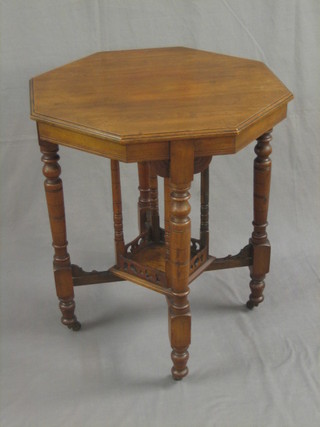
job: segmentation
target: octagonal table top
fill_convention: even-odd
[[[31,118],[41,123],[125,145],[147,142],[198,139],[212,139],[230,137],[230,141],[239,139],[239,148],[234,141],[234,151],[247,144],[249,139],[256,136],[253,130],[256,123],[263,121],[271,127],[285,117],[287,104],[294,96],[275,75],[262,62],[198,50],[180,47],[100,52],[60,67],[36,77],[30,80]],[[238,136],[247,130],[248,136],[243,138]]]

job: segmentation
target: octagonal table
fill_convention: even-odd
[[[168,303],[169,335],[172,348],[173,378],[180,379],[187,375],[188,348],[191,340],[191,317],[188,299],[189,284],[203,272],[218,269],[249,266],[251,278],[250,285],[251,293],[246,306],[251,309],[263,301],[264,278],[269,269],[270,247],[266,231],[271,169],[271,129],[286,116],[287,104],[294,96],[263,63],[255,61],[186,48],[174,47],[97,53],[33,78],[30,82],[31,118],[36,120],[40,147],[44,164],[45,188],[54,249],[54,275],[63,324],[74,330],[80,329],[80,324],[75,316],[74,287],[80,285],[127,280],[165,295]],[[58,154],[59,144],[109,158],[111,163],[116,264],[105,271],[86,272],[70,262],[67,246],[63,193]],[[254,169],[254,205],[253,232],[248,244],[237,255],[217,258],[209,254],[208,200],[209,196],[209,165],[213,156],[233,154],[245,147],[256,138]],[[137,162],[138,166],[140,196],[138,202],[139,235],[132,241],[125,244],[123,231],[119,162]],[[191,237],[189,193],[193,175],[201,172],[201,225],[198,239]],[[164,229],[159,226],[158,192],[158,176],[164,177]]]

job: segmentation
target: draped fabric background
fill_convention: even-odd
[[[319,327],[320,323],[319,219],[320,207],[320,88],[320,2],[316,0],[241,0],[0,0],[0,154],[1,162],[0,347],[0,427],[111,426],[164,427],[168,426],[267,427],[315,427],[320,425]],[[126,282],[76,289],[77,314],[84,328],[74,334],[60,325],[51,265],[52,253],[35,124],[29,120],[29,96],[28,81],[31,77],[97,51],[166,46],[180,45],[264,61],[295,95],[295,100],[289,104],[288,119],[275,128],[273,144],[273,170],[268,231],[272,246],[271,273],[267,276],[264,303],[251,313],[243,307],[249,293],[249,276],[247,268],[206,273],[191,285],[192,335],[188,377],[181,382],[173,382],[169,375],[171,365],[167,326],[167,309],[164,297]],[[114,263],[109,160],[61,147],[61,162],[65,191],[69,247],[72,261],[87,269],[105,269]],[[237,155],[214,158],[211,167],[210,213],[211,253],[221,256],[236,252],[245,245],[251,233],[253,143]],[[137,180],[136,165],[121,164],[126,240],[134,237],[137,230],[136,218]],[[198,233],[199,180],[197,176],[192,185],[193,234]]]

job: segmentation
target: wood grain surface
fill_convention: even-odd
[[[292,97],[291,93],[269,69],[261,62],[186,48],[177,47],[124,51],[100,52],[43,74],[31,80],[31,118],[38,121],[122,144],[132,144],[155,141],[169,141],[177,139],[197,139],[212,137],[235,136],[260,118],[264,117],[286,105]],[[259,129],[253,139],[263,133]],[[276,124],[269,122],[269,128]]]

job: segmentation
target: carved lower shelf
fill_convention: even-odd
[[[141,277],[128,273],[124,271],[120,270],[115,266],[110,269],[110,272],[116,276],[121,280],[126,280],[147,288],[168,296],[172,296],[172,292],[171,289],[155,283],[153,283]]]
[[[165,268],[166,264],[166,247],[164,242],[157,243],[149,242],[147,245],[144,240],[144,244],[139,249],[121,256],[117,270],[124,272],[127,276],[135,276],[146,281],[162,287],[167,288]],[[190,249],[190,275],[197,277],[196,271],[203,266],[208,261],[207,252],[207,248],[200,248],[200,242],[196,239],[192,239]],[[114,268],[112,271],[115,274]]]
[[[73,286],[80,286],[89,284],[106,283],[127,280],[148,288],[160,293],[170,296],[172,291],[167,287],[165,269],[165,264],[166,248],[163,242],[156,244],[152,242],[144,242],[140,247],[120,258],[120,265],[115,266],[105,271],[97,271],[87,272],[76,265],[72,265]],[[252,265],[252,247],[250,244],[246,246],[237,254],[233,256],[229,255],[223,258],[218,258],[211,256],[207,256],[207,248],[201,249],[197,239],[192,239],[190,249],[191,253],[189,283],[190,283],[201,274],[206,271],[240,267]]]
[[[120,270],[116,266],[110,269],[111,273],[119,278],[119,280],[125,280],[130,281],[139,285],[155,291],[170,297],[172,294],[172,289],[158,284],[153,283],[140,277],[136,276]],[[194,280],[207,269],[208,265],[213,261],[214,257],[209,257],[206,262],[201,265],[198,269],[189,276],[189,284]]]

